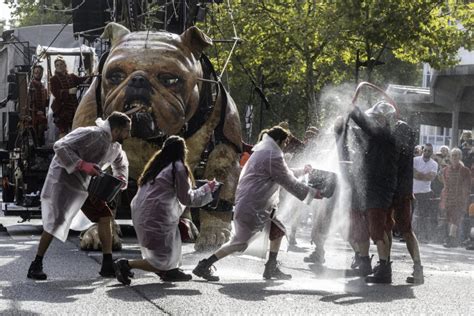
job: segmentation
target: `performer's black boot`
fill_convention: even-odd
[[[27,275],[28,278],[32,279],[41,280],[45,280],[47,279],[47,275],[43,272],[43,266],[42,261],[38,261],[36,260],[32,262],[29,268]]]
[[[131,273],[131,267],[130,267],[127,259],[117,259],[113,264],[113,268],[115,273],[115,277],[116,277],[118,281],[125,285],[130,285],[131,281],[129,277]]]
[[[443,245],[443,247],[448,248],[454,248],[459,247],[459,243],[456,237],[448,236],[447,240],[446,241]]]
[[[379,266],[377,270],[373,275],[374,276],[367,276],[364,280],[368,283],[382,283],[387,284],[392,282],[392,273],[391,262],[387,262],[386,260],[380,260],[380,262]]]
[[[278,267],[278,262],[274,260],[270,260],[272,261],[268,261],[265,265],[265,269],[263,274],[263,278],[268,280],[272,278],[284,280],[288,280],[292,278],[293,277],[289,274],[283,273]]]
[[[208,281],[219,281],[219,277],[213,274],[214,272],[212,263],[209,263],[207,259],[206,259],[199,261],[198,265],[196,266],[192,272],[194,274],[199,277],[201,277],[207,280]]]
[[[359,271],[359,275],[362,276],[367,276],[373,273],[372,267],[371,265],[372,257],[366,256],[361,256],[360,258]]]

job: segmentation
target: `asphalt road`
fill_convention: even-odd
[[[78,249],[78,234],[72,234],[66,243],[54,241],[45,258],[45,271],[48,275],[48,281],[34,281],[26,278],[27,269],[34,256],[41,229],[40,220],[33,220],[29,223],[17,224],[18,218],[0,217],[0,221],[6,229],[0,229],[0,315],[37,314],[43,315],[88,314],[94,315],[105,314],[136,315],[148,314],[187,315],[220,314],[263,315],[355,314],[451,314],[474,315],[474,251],[468,251],[462,248],[446,249],[439,245],[421,245],[422,256],[425,273],[425,284],[414,286],[405,283],[405,278],[411,273],[412,264],[404,243],[395,242],[392,255],[394,276],[392,285],[368,285],[349,269],[352,253],[346,244],[338,237],[331,239],[327,247],[326,262],[323,267],[303,262],[303,258],[312,251],[306,231],[302,230],[298,237],[298,245],[287,251],[285,246],[279,257],[284,271],[292,274],[294,279],[287,281],[266,281],[262,279],[264,261],[244,256],[232,256],[224,259],[216,264],[217,273],[221,278],[220,282],[210,283],[197,278],[185,283],[164,283],[153,273],[137,271],[130,287],[121,286],[115,279],[103,279],[97,274],[100,267],[101,254],[97,252],[85,252]],[[209,254],[194,252],[192,243],[183,246],[183,269],[189,272],[199,260]],[[140,254],[136,239],[131,235],[124,237],[124,251],[114,253],[114,257],[139,258]]]

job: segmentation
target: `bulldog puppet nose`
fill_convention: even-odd
[[[147,79],[142,75],[136,75],[130,80],[129,85],[130,86],[136,88],[147,88],[149,85],[149,83]]]

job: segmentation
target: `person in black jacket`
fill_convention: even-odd
[[[399,154],[397,184],[393,204],[393,211],[395,222],[406,243],[407,248],[414,263],[413,274],[406,279],[407,283],[411,283],[420,284],[424,283],[423,268],[421,264],[420,252],[417,239],[414,233],[411,225],[412,217],[411,207],[413,198],[413,169],[414,133],[410,126],[402,120],[398,120],[395,125],[394,132],[397,144]]]
[[[367,186],[365,192],[365,205],[369,222],[369,230],[370,236],[376,245],[379,258],[378,268],[372,276],[366,277],[366,282],[373,283],[391,283],[392,277],[392,273],[391,264],[388,259],[390,255],[390,243],[388,235],[390,234],[393,227],[393,220],[391,214],[391,208],[397,185],[398,152],[392,127],[396,113],[394,106],[384,101],[379,101],[364,113],[357,106],[350,114],[350,118],[360,127],[367,137],[367,147],[363,160],[363,170],[365,170],[365,181]]]

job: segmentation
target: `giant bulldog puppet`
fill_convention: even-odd
[[[223,184],[220,196],[220,202],[216,211],[200,210],[200,234],[195,245],[196,251],[216,247],[228,240],[230,232],[231,210],[240,171],[238,160],[241,149],[241,137],[239,116],[234,102],[224,89],[221,83],[204,80],[212,72],[210,64],[203,62],[202,50],[213,44],[211,40],[196,27],[191,27],[180,35],[164,32],[131,32],[122,26],[111,22],[106,28],[103,36],[111,40],[111,49],[101,72],[102,76],[94,80],[90,88],[81,101],[74,118],[73,128],[93,125],[98,116],[106,117],[114,111],[122,111],[132,116],[132,136],[122,144],[130,162],[130,177],[137,179],[147,161],[159,147],[149,140],[160,139],[167,135],[177,134],[185,137],[188,150],[188,163],[192,169],[202,165],[203,156],[208,156],[203,176],[208,179],[215,178]],[[96,245],[98,241],[89,241]]]

